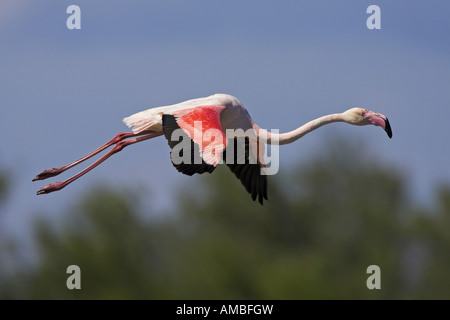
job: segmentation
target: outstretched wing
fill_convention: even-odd
[[[196,173],[212,172],[220,161],[222,154],[228,142],[222,128],[220,118],[220,113],[226,107],[220,106],[200,106],[193,108],[177,111],[173,115],[165,114],[162,117],[163,130],[166,138],[171,149],[171,159],[173,164],[178,171],[188,175],[192,175]]]
[[[241,182],[246,189],[251,195],[254,202],[258,197],[258,201],[263,205],[263,199],[268,200],[267,193],[267,187],[268,183],[267,179],[267,175],[262,174],[263,167],[255,157],[258,153],[250,149],[257,147],[255,143],[253,147],[249,142],[249,137],[237,137],[229,141],[231,142],[228,147],[223,153],[223,158],[229,168]],[[226,154],[232,152],[232,156]]]
[[[191,176],[196,173],[202,174],[206,172],[212,173],[216,167],[208,164],[201,158],[198,145],[191,140],[187,134],[182,131],[178,125],[174,116],[165,114],[162,116],[163,130],[166,138],[171,149],[172,149],[170,154],[172,163],[177,170],[182,173]],[[188,148],[180,148],[176,154],[173,149],[177,150],[178,144],[183,142],[189,141],[189,145]],[[173,134],[177,129],[180,130],[178,136],[179,140],[173,139]],[[188,159],[188,161],[178,161],[178,159]],[[187,155],[184,153],[187,151]]]
[[[173,164],[178,171],[188,175],[201,174],[205,172],[212,173],[222,157],[230,169],[241,182],[254,200],[258,199],[259,203],[263,204],[263,199],[267,199],[267,176],[262,174],[263,164],[258,160],[260,151],[256,143],[251,143],[248,137],[238,137],[228,140],[221,126],[220,115],[224,106],[200,106],[178,111],[173,114],[163,114],[162,119],[163,131],[171,149],[171,159]],[[230,141],[232,148],[226,148]]]

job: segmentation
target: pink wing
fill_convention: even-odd
[[[225,150],[229,142],[222,128],[220,116],[225,107],[221,106],[201,106],[174,112],[173,114],[164,114],[162,118],[163,122],[163,130],[170,147],[172,148],[171,155],[172,163],[179,172],[189,175],[206,173],[204,172],[212,173],[223,156],[225,163],[226,161]],[[251,195],[253,200],[257,199],[263,205],[263,199],[267,199],[267,176],[261,173],[265,166],[262,160],[264,153],[264,145],[258,145],[255,138],[243,138],[239,140],[245,144],[245,154],[240,154],[234,153],[230,163],[226,163],[229,168],[240,181]],[[183,162],[179,163],[173,159],[175,148],[180,142],[172,139],[172,133],[178,129],[182,129],[184,137],[189,138],[191,144],[189,147],[191,151],[190,163]],[[235,137],[232,142],[235,146],[239,141]],[[176,155],[180,152],[177,147]],[[200,162],[195,161],[200,157]]]
[[[221,156],[227,145],[228,141],[221,125],[220,114],[226,108],[223,106],[200,106],[195,108],[178,111],[174,113],[178,125],[199,147],[200,156],[208,164],[215,166],[219,163]]]

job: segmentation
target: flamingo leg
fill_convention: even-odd
[[[37,175],[32,181],[42,180],[59,175],[61,173],[79,164],[101,152],[106,149],[112,145],[116,144],[121,141],[129,138],[153,133],[153,131],[147,130],[137,134],[131,132],[125,133],[120,133],[103,145],[85,156],[67,165],[57,168],[53,168],[45,170]]]
[[[128,140],[122,140],[127,137],[131,137],[140,135],[145,134],[144,132],[139,134],[122,134],[126,137],[120,139],[112,149],[99,159],[95,162],[77,174],[66,180],[58,182],[52,183],[44,187],[37,191],[37,195],[49,193],[60,190],[72,182],[76,180],[96,167],[113,155],[119,152],[129,145],[146,140],[159,136],[163,134],[163,132],[153,132],[145,135],[141,137],[136,137],[132,139]],[[89,158],[115,143],[112,140],[107,143],[98,149],[94,151],[86,156],[67,166],[71,167]],[[69,169],[64,167],[63,167],[63,171]],[[54,175],[61,173],[62,171],[55,174]],[[117,138],[120,134],[116,136]]]

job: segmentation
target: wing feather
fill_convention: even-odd
[[[267,193],[267,186],[268,184],[266,175],[262,174],[261,166],[255,161],[250,161],[252,153],[248,137],[244,139],[240,138],[234,138],[229,144],[235,146],[233,149],[234,154],[233,163],[227,163],[226,151],[231,152],[231,150],[227,148],[223,153],[223,158],[229,168],[241,182],[254,201],[257,199],[262,205],[264,199],[268,200]],[[240,149],[235,145],[238,143],[245,143],[245,147],[244,160],[241,155],[237,153],[241,153],[235,151]]]

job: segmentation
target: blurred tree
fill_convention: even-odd
[[[11,284],[8,280],[10,274],[10,270],[8,270],[7,259],[13,253],[15,249],[13,244],[10,239],[5,236],[4,232],[0,232],[0,299],[4,298],[6,292],[11,290]],[[0,171],[0,209],[4,206],[8,192],[8,185],[9,179],[7,173],[4,171]],[[2,225],[3,227],[3,209],[0,212],[0,230],[3,230]]]
[[[32,278],[30,297],[57,299],[58,298],[109,299],[124,299],[157,298],[158,292],[153,293],[151,289],[159,286],[158,279],[153,276],[161,266],[154,248],[157,244],[154,240],[151,228],[143,224],[132,204],[136,199],[133,194],[121,194],[105,189],[91,191],[72,212],[69,219],[61,230],[52,230],[43,220],[38,224],[36,238],[39,244],[40,267]],[[66,279],[70,276],[66,272],[68,265],[78,265],[81,270],[81,290],[68,290],[66,286]]]
[[[408,266],[422,273],[419,282],[413,289],[418,289],[420,297],[427,299],[450,299],[450,279],[449,275],[450,265],[450,187],[441,187],[437,193],[437,201],[436,212],[429,214],[423,214],[417,215],[416,219],[413,223],[414,227],[409,237],[414,245],[412,248],[414,256],[407,261]]]
[[[9,179],[7,173],[3,171],[0,171],[0,206],[2,206],[3,205],[7,195],[8,191],[8,185]]]
[[[22,292],[21,298],[94,299],[120,298],[125,299],[357,299],[450,298],[450,284],[446,273],[450,266],[448,255],[450,247],[450,189],[441,188],[435,214],[415,209],[407,195],[404,175],[388,165],[381,165],[363,145],[338,142],[346,139],[331,140],[321,152],[288,175],[286,167],[282,177],[270,176],[269,201],[262,206],[250,200],[237,179],[222,165],[214,174],[202,176],[205,187],[179,194],[176,212],[165,218],[151,221],[142,217],[150,215],[138,209],[140,195],[99,188],[82,197],[62,224],[52,228],[46,220],[40,220],[36,228],[36,241],[39,251],[39,262],[33,271],[20,277],[29,290]],[[73,263],[81,268],[81,290],[67,290],[66,285],[66,268]],[[366,268],[373,263],[381,268],[381,290],[368,290]]]

